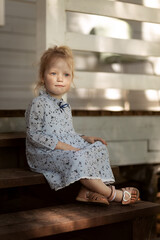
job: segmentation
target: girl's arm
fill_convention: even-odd
[[[42,101],[38,101],[38,102],[34,100],[30,109],[28,110],[30,111],[26,111],[26,115],[27,133],[27,137],[29,141],[33,144],[38,147],[45,147],[51,149],[51,150],[56,149],[67,150],[78,151],[79,149],[72,146],[68,144],[58,141],[58,140],[55,136],[47,134],[43,131],[44,124],[44,120],[43,120],[45,113],[44,109],[45,109],[44,103]]]
[[[103,144],[107,146],[107,142],[103,139],[99,137],[93,137],[82,135],[81,137],[86,141],[92,144],[97,141],[101,141]]]
[[[69,150],[76,151],[81,150],[79,149],[74,147],[68,144],[58,141],[57,145],[56,145],[55,149],[65,150]]]
[[[34,99],[32,103],[26,112],[25,116],[26,118],[26,124],[27,130],[26,128],[27,139],[30,143],[36,147],[45,147],[52,150],[55,148],[58,142],[58,140],[55,136],[48,134],[47,133],[43,131],[44,125],[45,106],[44,102],[39,100]]]

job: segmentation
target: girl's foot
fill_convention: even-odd
[[[103,205],[109,205],[109,203],[107,199],[102,195],[95,192],[93,192],[89,190],[84,187],[82,187],[77,197],[76,196],[76,200],[82,202],[91,203]]]
[[[122,188],[123,195],[122,202],[123,205],[132,204],[138,201],[139,197],[140,193],[139,195],[139,190],[137,188],[131,187],[125,187],[127,188]]]
[[[111,186],[111,193],[109,197],[107,198],[109,202],[114,201],[118,202],[122,202],[122,205],[132,204],[138,201],[139,197],[139,190],[137,188],[131,187],[122,188],[121,190],[115,190],[115,187],[113,186]]]

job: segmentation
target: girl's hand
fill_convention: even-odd
[[[97,141],[101,141],[103,144],[107,146],[107,142],[103,139],[98,137],[92,137],[86,136],[82,136],[83,139],[88,142],[92,144]]]
[[[57,144],[55,149],[65,150],[78,151],[81,149],[77,148],[76,148],[70,145],[59,141]]]
[[[78,151],[81,149],[77,148],[76,148],[70,145],[68,145],[66,150],[65,148],[65,150]]]

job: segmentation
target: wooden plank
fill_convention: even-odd
[[[34,82],[34,73],[33,69],[29,68],[26,67],[26,68],[21,67],[17,68],[18,67],[9,68],[9,69],[6,67],[0,67],[1,76],[1,80],[0,84],[1,88],[1,90],[3,86],[8,87],[10,90],[11,86],[13,89],[15,85],[17,89],[18,87],[18,86],[24,89],[24,88],[28,88],[30,87],[29,84],[33,84]],[[32,61],[33,63],[33,58]],[[14,92],[13,94],[15,95]]]
[[[17,87],[17,89],[13,88],[15,87],[7,89],[7,87],[2,87],[1,85],[0,96],[0,108],[1,110],[6,109],[12,109],[14,110],[16,105],[16,108],[22,110],[20,109],[25,109],[29,106],[28,105],[33,97],[33,95],[31,89],[26,87],[27,88],[23,88]],[[15,94],[14,95],[13,90],[15,90]]]
[[[112,203],[109,207],[90,206],[78,204],[70,204],[27,211],[23,211],[15,213],[3,214],[0,215],[0,238],[8,240],[11,239],[28,239],[40,237],[44,237],[58,234],[68,232],[80,230],[115,223],[132,220],[140,216],[144,218],[148,216],[156,215],[160,210],[160,205],[158,204],[146,202],[139,202],[132,206],[121,206],[120,204],[116,204]]]
[[[8,16],[24,18],[29,19],[36,19],[36,5],[34,1],[30,2],[32,1],[19,1],[8,0],[4,1],[6,2],[6,15]],[[17,10],[18,8],[18,12]]]
[[[35,36],[36,32],[36,21],[31,19],[16,18],[14,17],[7,16],[5,24],[3,27],[4,28],[0,28],[0,32],[13,33],[13,34],[15,33],[27,35],[31,35]]]
[[[0,110],[0,118],[6,118],[10,117],[8,118],[13,117],[24,117],[25,115],[25,110],[19,110],[15,109],[11,110],[5,110],[7,109],[3,110]]]
[[[74,129],[75,128],[77,132],[90,136],[98,136],[104,138],[108,143],[108,148],[110,155],[110,159],[111,163],[119,166],[123,165],[134,164],[142,164],[140,163],[152,164],[159,163],[160,159],[160,152],[152,152],[148,151],[148,140],[154,139],[158,139],[160,135],[160,131],[159,124],[160,118],[157,116],[144,116],[146,117],[140,116],[131,116],[133,117],[126,116],[120,117],[122,116],[111,116],[109,117],[105,116],[97,117],[89,116],[87,117],[79,116],[73,118]],[[141,144],[142,140],[142,149],[138,149],[140,148],[139,142]]]
[[[1,88],[0,97],[1,95],[0,104],[0,108],[15,108],[16,105],[18,109],[25,108],[32,97],[31,94],[31,81],[33,84],[35,77],[33,74],[33,64],[35,64],[35,51],[36,42],[35,44],[36,24],[36,1],[26,1],[6,0],[5,3],[6,8],[5,11],[6,22],[4,27],[0,28],[0,60],[1,83],[0,90]]]
[[[35,53],[25,52],[26,51],[21,52],[13,51],[4,51],[0,50],[0,68],[4,67],[5,69],[9,67],[15,67],[19,68],[23,67],[28,68],[33,68],[33,64],[35,63]]]
[[[9,169],[0,169],[0,189],[7,188],[18,187],[23,186],[27,186],[39,184],[45,184],[46,182],[45,178],[42,174],[33,172],[29,170],[25,169],[11,168]]]
[[[127,3],[123,3],[119,1],[110,1],[102,0],[96,1],[98,0],[92,0],[92,5],[90,1],[91,0],[80,0],[82,1],[76,0],[66,0],[66,10],[69,11],[84,13],[91,14],[100,15],[110,17],[119,18],[128,20],[132,20],[145,22],[160,23],[160,20],[159,9],[156,9],[147,7],[140,5]]]
[[[136,240],[141,239],[141,240],[143,239],[144,240],[149,239],[153,239],[153,236],[151,236],[153,231],[155,219],[153,215],[152,219],[151,217],[140,217],[136,219],[133,221],[132,230],[132,240]],[[153,234],[156,235],[156,233]]]
[[[28,186],[32,185],[43,184],[47,183],[45,177],[40,173],[32,172],[32,171],[28,169],[16,168],[7,168],[3,169],[0,169],[0,189],[7,188],[19,187],[24,186]],[[119,174],[119,167],[117,166],[112,166],[112,170],[115,177],[118,178]]]
[[[130,90],[140,90],[155,89],[159,90],[160,89],[160,85],[159,76],[134,74],[123,74],[113,73],[93,72],[84,72],[76,71],[75,74],[75,86],[78,88],[84,88],[88,89],[93,88],[99,89],[110,88],[114,88]]]
[[[136,142],[133,137],[132,139],[133,140],[128,141],[124,140],[122,141],[118,139],[114,141],[109,141],[107,138],[109,152],[110,154],[110,159],[114,173],[117,174],[117,172],[116,168],[114,169],[113,165],[118,165],[118,166],[147,163],[159,163],[160,156],[160,152],[148,152],[147,146],[147,139],[142,141],[143,140],[136,140]],[[25,133],[23,132],[15,133],[1,133],[0,136],[0,147],[24,147],[25,145]],[[100,131],[98,136],[101,136]],[[107,134],[108,139],[109,138],[109,134]],[[103,136],[101,137],[105,138],[107,137]],[[132,137],[131,134],[130,134],[130,137]]]
[[[151,139],[159,138],[160,134],[160,126],[159,128],[160,117],[158,116],[147,116],[143,117],[142,115],[140,116],[131,116],[133,117],[127,116],[109,116],[111,117],[103,116],[96,117],[91,116],[85,117],[81,116],[75,117],[73,119],[74,128],[75,128],[77,132],[90,136],[99,136],[103,138],[107,141],[132,141],[137,140],[141,141]]]
[[[24,146],[25,144],[26,133],[24,132],[7,132],[5,133],[0,133],[0,147],[5,147],[20,146]]]
[[[8,108],[6,106],[6,109],[10,109],[9,108],[9,107],[14,104],[12,104],[12,100],[14,101],[19,100],[17,101],[21,100],[22,102],[26,102],[27,100],[28,104],[29,104],[33,97],[32,90],[32,88],[28,86],[28,87],[24,88],[26,87],[21,87],[20,85],[19,88],[17,83],[17,90],[16,87],[12,87],[12,85],[9,89],[9,86],[7,91],[7,86],[3,86],[2,84],[0,91],[0,101],[7,101],[9,102],[10,100],[10,106],[8,104]],[[19,109],[26,109],[27,106],[24,106]],[[4,106],[0,103],[2,105],[1,109],[5,109],[5,106]],[[18,105],[20,105],[21,104],[17,102],[17,108],[18,110]],[[11,91],[15,90],[15,94]],[[15,108],[16,107],[12,108],[15,109]]]
[[[146,157],[146,161],[145,162],[149,164],[159,164],[160,162],[160,151],[154,151],[152,152],[148,152]]]
[[[93,117],[104,116],[102,117],[107,116],[125,116],[160,116],[160,112],[158,111],[147,111],[139,110],[119,111],[115,111],[99,110],[91,110],[73,109],[72,111],[72,115],[75,117],[81,116],[86,117],[92,116]],[[5,115],[5,110],[1,112],[1,109],[0,111],[0,117],[2,113],[3,114]]]
[[[1,73],[0,92],[0,108],[3,109],[15,109],[15,105],[17,109],[26,109],[26,108],[33,97],[33,83],[35,78],[33,69],[29,68],[31,67],[25,67],[27,68],[21,67],[17,68],[17,66],[11,67],[10,68],[1,66],[0,69]]]
[[[72,48],[74,50],[89,51],[94,52],[105,53],[109,53],[124,54],[128,55],[146,57],[151,56],[160,57],[160,53],[159,44],[155,42],[149,42],[140,40],[132,39],[127,40],[125,39],[108,38],[103,36],[92,35],[88,35],[76,33],[67,32],[66,35],[66,44]]]
[[[148,141],[148,150],[151,151],[160,151],[160,139],[152,139]]]
[[[12,50],[20,50],[34,52],[35,50],[36,45],[35,38],[34,36],[27,36],[14,34],[4,33],[0,33],[0,43],[1,49]]]
[[[160,116],[160,112],[158,111],[139,111],[135,110],[131,111],[115,111],[97,110],[78,110],[74,109],[76,110],[72,110],[72,113],[73,117],[86,117],[93,116],[91,117],[108,116],[108,117],[115,116],[122,116],[120,117],[129,116]],[[7,118],[20,117],[24,117],[25,111],[25,109],[3,109],[5,110],[0,109],[0,118]]]
[[[22,98],[17,96],[13,97],[9,97],[8,91],[7,90],[6,98],[0,99],[0,109],[8,109],[8,110],[12,109],[14,110],[16,105],[16,108],[22,110],[20,109],[25,109],[27,108],[30,101],[28,97],[28,99],[23,97],[23,100]],[[16,90],[15,95],[21,93],[21,91],[17,92]],[[19,128],[18,123],[17,125],[15,120],[15,123],[18,128],[19,131]],[[26,95],[27,91],[25,92],[24,90],[24,94]],[[29,94],[31,92],[28,92],[28,96]],[[13,126],[14,130],[16,130],[15,127],[14,128]],[[30,99],[32,98],[30,95]],[[25,125],[24,126],[25,128]]]
[[[5,4],[4,0],[1,0],[0,3],[0,26],[3,26],[5,23]]]
[[[16,146],[20,147],[25,145],[25,139],[23,138],[16,138],[18,139],[15,138],[13,139],[0,139],[0,147],[18,147]],[[0,136],[1,138],[1,133]]]
[[[98,136],[103,138],[107,141],[108,145],[108,149],[110,154],[110,160],[112,165],[116,165],[120,166],[122,165],[139,164],[143,163],[150,164],[159,163],[160,156],[159,152],[148,152],[148,140],[159,138],[160,134],[160,130],[159,125],[160,118],[157,116],[144,116],[146,117],[140,116],[114,116],[106,117],[108,116],[92,117],[94,116],[82,117],[78,116],[73,118],[74,129],[75,128],[77,132],[90,136]]]
[[[119,141],[109,142],[108,140],[108,145],[110,156],[110,160],[111,164],[115,164],[120,166],[127,165],[139,164],[146,163],[147,149],[147,141],[136,141],[132,140],[134,141]]]

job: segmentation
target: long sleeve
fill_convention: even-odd
[[[30,106],[28,110],[27,112],[26,110],[26,114],[27,134],[27,139],[30,143],[36,147],[42,148],[45,147],[54,150],[58,142],[58,140],[51,131],[50,132],[47,125],[48,123],[46,119],[45,112],[46,110],[45,103],[39,100],[36,100],[35,98]]]

